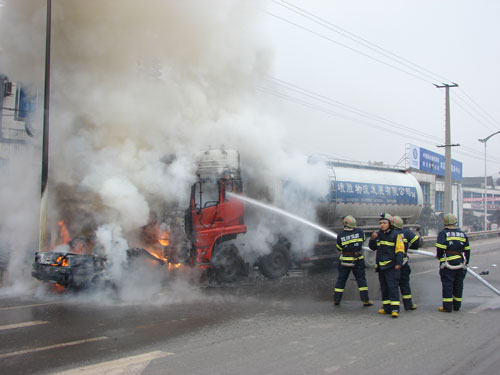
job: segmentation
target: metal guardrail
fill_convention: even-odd
[[[500,230],[491,230],[489,231],[466,232],[465,232],[470,241],[478,240],[483,239],[489,238],[496,237],[500,236]],[[435,236],[422,236],[423,246],[421,247],[433,247],[436,241],[437,237],[437,235],[433,235]]]

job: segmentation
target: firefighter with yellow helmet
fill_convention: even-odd
[[[405,249],[402,268],[401,267],[399,286],[405,310],[415,310],[418,306],[413,303],[410,284],[410,279],[411,269],[409,263],[408,249],[418,249],[420,242],[420,237],[409,229],[404,228],[404,223],[402,218],[398,216],[393,216],[395,230],[400,232],[403,236],[403,240]]]
[[[466,269],[470,259],[470,247],[467,235],[457,227],[457,219],[455,215],[448,213],[443,217],[444,229],[438,233],[436,244],[437,256],[440,262],[440,276],[442,284],[442,305],[438,310],[444,312],[459,311],[461,306],[463,289],[463,282],[466,275]]]
[[[404,244],[402,234],[396,231],[393,226],[394,222],[392,216],[386,213],[382,213],[379,220],[380,228],[379,232],[373,232],[369,242],[369,248],[377,251],[376,258],[376,270],[378,273],[382,297],[382,301],[383,307],[377,311],[381,314],[390,314],[394,318],[399,317],[400,305],[399,289],[400,271],[403,263],[404,253]]]
[[[362,246],[366,238],[362,229],[356,227],[356,221],[353,216],[349,215],[343,218],[343,223],[344,229],[337,237],[337,249],[341,252],[337,279],[334,290],[334,304],[339,305],[342,298],[347,280],[351,271],[356,279],[358,287],[360,298],[364,306],[372,306],[373,302],[369,300],[368,289],[365,273],[364,257],[362,253]]]

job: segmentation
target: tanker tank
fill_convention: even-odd
[[[406,226],[417,228],[416,224],[423,207],[423,194],[419,183],[413,175],[404,169],[390,168],[378,165],[370,165],[349,163],[325,158],[323,162],[325,166],[325,174],[330,186],[329,194],[317,207],[317,213],[320,223],[330,229],[342,229],[342,218],[347,215],[351,215],[356,218],[358,227],[366,229],[378,229],[378,222],[381,213],[385,212],[402,217]],[[319,162],[317,158],[313,162]]]

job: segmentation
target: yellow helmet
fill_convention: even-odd
[[[393,223],[394,227],[401,229],[403,229],[403,225],[404,223],[401,217],[399,216],[394,216],[393,219]]]
[[[448,213],[444,215],[443,222],[445,227],[455,227],[457,223],[457,218],[454,214],[450,213]]]
[[[348,215],[343,218],[343,224],[344,228],[349,229],[355,229],[356,227],[356,220],[353,216],[349,215]]]
[[[391,226],[394,225],[394,219],[390,214],[386,213],[381,213],[380,216],[379,222],[383,220],[388,220]]]

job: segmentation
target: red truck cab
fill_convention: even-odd
[[[244,203],[240,200],[226,196],[226,191],[234,193],[242,193],[242,185],[239,164],[239,154],[233,150],[210,150],[199,153],[197,159],[199,180],[192,186],[190,202],[186,219],[186,228],[192,244],[192,265],[204,270],[213,270],[220,281],[234,281],[243,267],[244,263],[235,244],[231,242],[238,234],[246,233],[247,229],[244,223]]]

